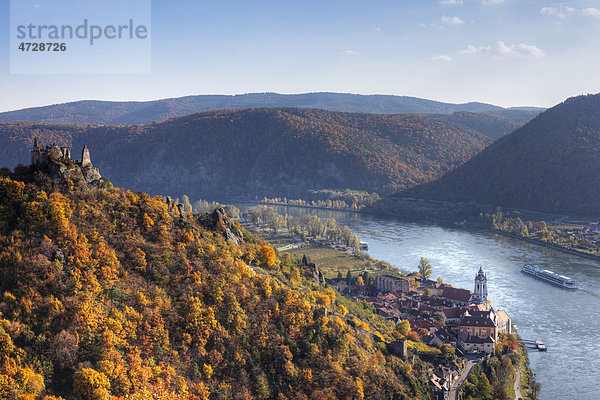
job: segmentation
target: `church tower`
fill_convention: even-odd
[[[475,278],[475,282],[474,291],[472,298],[472,302],[479,304],[487,304],[487,277],[483,270],[481,266]]]

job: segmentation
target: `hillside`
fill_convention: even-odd
[[[574,213],[597,214],[600,207],[600,175],[597,170],[600,163],[600,95],[590,95],[572,98],[546,111],[517,131],[498,140],[468,162],[436,181],[411,191],[411,195],[456,201],[468,201],[528,209]]]
[[[78,148],[87,143],[92,153],[92,160],[115,185],[153,193],[166,193],[180,196],[186,193],[194,198],[218,198],[266,196],[302,196],[307,190],[329,188],[392,192],[432,180],[469,159],[490,143],[490,139],[479,133],[455,124],[436,121],[420,115],[382,115],[339,113],[306,109],[250,109],[235,111],[216,111],[190,115],[156,124],[124,127],[55,125],[28,123],[14,123],[0,124],[0,163],[10,167],[18,163],[28,164],[27,153],[35,136],[45,143],[51,140]]]
[[[515,130],[521,127],[542,112],[541,110],[494,110],[496,111],[477,112],[479,113],[469,112],[455,112],[452,114],[444,114],[428,115],[428,117],[441,121],[453,123],[475,130],[489,137],[494,141],[507,134],[511,133]]]
[[[141,102],[121,102],[86,100],[0,113],[0,122],[27,121],[50,123],[85,124],[143,124],[163,121],[170,118],[211,110],[281,107],[315,108],[333,111],[360,112],[380,114],[401,114],[410,113],[433,114],[450,114],[457,111],[476,112],[502,110],[501,107],[480,103],[452,104],[405,96],[377,95],[361,95],[338,93],[313,93],[301,94],[253,93],[240,95],[201,95]]]
[[[287,256],[279,259],[271,247],[233,223],[220,208],[210,214],[180,216],[176,207],[159,197],[112,188],[95,189],[80,181],[54,181],[43,172],[20,168],[12,177],[0,176],[0,355],[0,399],[93,400],[127,399],[199,400],[218,399],[389,399],[428,398],[427,373],[432,364],[424,364],[416,354],[407,362],[389,354],[381,340],[388,342],[401,335],[392,325],[368,309],[347,301],[330,288],[315,283],[312,273]]]

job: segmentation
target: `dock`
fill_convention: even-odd
[[[547,347],[542,341],[536,340],[537,341],[531,340],[518,340],[518,342],[528,347],[532,348],[536,348],[538,351],[543,352],[547,351]]]

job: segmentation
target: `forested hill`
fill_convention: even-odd
[[[15,123],[0,124],[0,164],[10,167],[18,163],[28,164],[29,149],[35,136],[43,143],[52,141],[79,149],[85,144],[91,149],[93,163],[116,185],[149,192],[179,195],[186,193],[194,198],[256,196],[300,196],[310,189],[352,189],[386,192],[393,192],[432,180],[469,159],[492,141],[479,133],[455,124],[438,121],[420,115],[381,115],[341,113],[309,109],[248,109],[235,111],[216,111],[190,115],[155,124],[135,126],[86,126]]]
[[[361,95],[338,93],[314,93],[300,94],[254,93],[233,96],[219,95],[201,95],[141,102],[121,102],[86,100],[0,113],[0,122],[26,121],[52,123],[97,124],[143,124],[163,121],[170,118],[200,112],[214,110],[277,107],[294,107],[323,109],[332,111],[361,112],[380,114],[402,114],[407,113],[436,114],[449,114],[459,111],[476,112],[502,110],[502,108],[488,104],[478,103],[452,104],[405,96],[377,95]]]
[[[476,113],[472,112],[456,112],[452,114],[444,114],[428,115],[428,117],[442,121],[454,123],[477,131],[489,137],[494,140],[496,140],[505,135],[510,133],[523,126],[542,112],[542,110],[493,110],[495,111],[480,112]]]
[[[571,98],[540,115],[525,126],[495,142],[471,160],[435,182],[415,189],[410,195],[457,201],[472,201],[519,208],[574,213],[597,214],[600,209],[600,95],[590,95]]]
[[[132,399],[188,400],[230,399],[400,399],[429,398],[427,379],[432,365],[423,363],[416,354],[406,362],[388,353],[385,343],[404,336],[388,321],[338,295],[333,289],[316,283],[311,272],[289,257],[278,258],[272,247],[244,231],[220,210],[199,216],[183,215],[161,197],[110,188],[96,189],[74,179],[55,181],[42,172],[20,168],[11,178],[2,170],[0,178],[0,399],[91,400]],[[422,347],[441,354],[439,350],[416,343]]]

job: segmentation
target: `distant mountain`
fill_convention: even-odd
[[[508,110],[498,110],[474,113],[475,112],[455,112],[452,114],[443,114],[427,115],[430,117],[442,121],[449,122],[461,125],[480,132],[494,140],[496,140],[505,135],[512,132],[525,124],[543,111],[541,110],[522,110],[510,109]]]
[[[598,214],[600,207],[600,95],[589,95],[571,98],[543,113],[523,127],[513,133],[503,137],[462,166],[448,173],[440,179],[410,191],[412,195],[456,201],[472,201],[519,208],[573,213]]]
[[[201,95],[141,102],[123,102],[87,100],[0,113],[0,122],[23,121],[76,124],[145,124],[194,113],[213,110],[280,107],[314,108],[332,111],[359,112],[382,114],[404,114],[408,113],[429,114],[450,114],[456,112],[482,112],[504,110],[500,107],[482,103],[452,104],[405,96],[377,95],[362,95],[338,93],[313,93],[301,94],[253,93],[240,95]]]
[[[439,121],[419,115],[381,115],[344,113],[310,109],[285,108],[281,109],[251,109],[232,111],[214,111],[190,115],[155,124],[132,126],[94,126],[56,125],[32,123],[0,123],[0,165],[13,166],[18,163],[28,164],[29,150],[35,136],[43,143],[54,142],[78,149],[87,143],[92,153],[92,161],[115,185],[156,193],[180,195],[186,193],[194,197],[219,198],[272,195],[281,196],[298,196],[310,189],[333,188],[393,192],[435,179],[447,171],[465,162],[491,142],[489,138],[473,130],[451,123]]]

